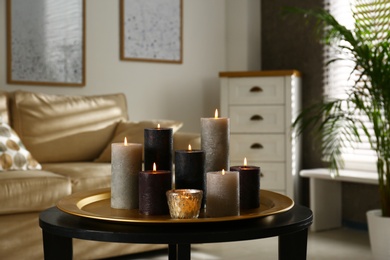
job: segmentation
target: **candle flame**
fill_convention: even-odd
[[[156,163],[153,163],[153,170],[155,173],[156,169]]]
[[[218,118],[218,109],[216,109],[215,112],[215,118]]]
[[[244,166],[247,166],[247,158],[245,156],[244,161]]]
[[[160,124],[157,124],[157,129],[160,129]]]
[[[189,143],[188,148],[188,150],[191,151],[192,149],[191,145]]]
[[[127,137],[125,137],[124,140],[124,145],[127,146]]]
[[[222,175],[225,175],[225,171],[226,170],[222,169]]]

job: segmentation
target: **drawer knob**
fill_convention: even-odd
[[[263,178],[264,176],[264,174],[262,173],[260,173],[260,178]]]
[[[263,120],[263,117],[260,115],[254,115],[249,119],[252,121],[259,121]]]
[[[251,145],[250,148],[253,149],[262,149],[263,147],[264,146],[258,143],[255,143]]]
[[[250,90],[250,92],[257,93],[258,92],[262,92],[263,90],[261,87],[257,86],[253,86]]]

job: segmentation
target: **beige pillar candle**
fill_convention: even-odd
[[[119,209],[135,209],[139,207],[139,192],[138,175],[142,168],[142,144],[130,143],[125,139],[124,143],[113,143],[112,146],[111,169],[112,173],[111,180],[111,207]]]
[[[235,171],[223,171],[211,172],[207,172],[206,212],[206,216],[211,217],[238,216],[240,212],[239,199],[239,172]]]

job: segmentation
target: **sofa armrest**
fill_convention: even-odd
[[[186,150],[188,149],[188,145],[190,144],[193,150],[197,150],[201,149],[201,143],[200,134],[198,133],[182,132],[178,131],[180,132],[176,132],[173,136],[173,149],[174,151],[179,150]]]

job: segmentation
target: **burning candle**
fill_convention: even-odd
[[[228,169],[229,149],[229,141],[230,131],[229,118],[218,118],[218,110],[216,109],[214,118],[201,118],[201,148],[205,154],[205,172],[218,171],[222,169]]]
[[[201,190],[193,189],[178,189],[174,190],[170,190],[166,193],[168,201],[169,209],[171,218],[178,219],[182,219],[197,218],[199,215],[201,204],[203,192]]]
[[[201,148],[204,152],[205,156],[204,171],[204,179],[205,181],[204,186],[207,187],[207,178],[205,175],[209,172],[218,171],[222,169],[228,169],[229,151],[230,125],[229,118],[218,118],[218,111],[216,108],[214,118],[201,118]],[[207,188],[204,192],[204,203],[207,203]]]
[[[145,170],[152,170],[153,166],[153,162],[157,164],[161,170],[167,170],[172,172],[172,164],[173,142],[173,132],[172,128],[161,128],[158,123],[157,128],[150,128],[144,129],[144,166]]]
[[[179,150],[175,151],[175,189],[193,189],[204,190],[204,152],[200,150],[192,150],[191,145],[189,145],[187,150]]]
[[[223,171],[211,172],[207,172],[206,203],[206,215],[209,217],[214,217],[235,216],[239,215],[240,210],[239,201],[239,173],[236,171]]]
[[[247,160],[248,159],[244,158],[244,166],[234,166],[230,167],[230,171],[239,171],[240,200],[240,209],[247,209],[258,208],[260,205],[259,193],[260,189],[260,167],[254,166],[247,166]]]
[[[169,213],[169,210],[166,197],[166,192],[171,189],[171,172],[166,170],[157,170],[156,163],[153,163],[153,170],[143,171],[139,172],[139,213],[147,215],[164,215]]]
[[[119,209],[134,209],[139,207],[138,199],[138,174],[142,168],[142,144],[131,143],[127,143],[127,139],[125,138],[123,143],[111,143],[112,150],[111,169],[112,173],[111,180],[111,207]]]

